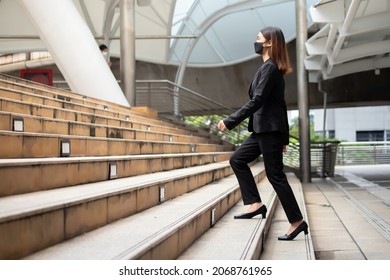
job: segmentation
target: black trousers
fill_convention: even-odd
[[[267,178],[272,185],[278,197],[289,221],[291,223],[304,219],[290,185],[283,170],[283,138],[281,133],[277,132],[271,132],[260,134],[252,133],[237,149],[230,159],[230,164],[238,180],[242,196],[243,201],[245,205],[257,202],[261,202],[261,198],[251,171],[248,164],[256,159],[262,154]]]

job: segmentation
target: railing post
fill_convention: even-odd
[[[151,98],[152,100],[151,96],[152,92],[151,94],[152,90],[151,89],[151,84],[152,83],[148,82],[148,86],[147,97],[147,101],[148,107],[151,107],[152,103],[151,105]]]
[[[322,146],[322,166],[321,177],[325,177],[325,173],[326,159],[326,143],[324,142]]]
[[[176,86],[174,87],[173,98],[173,109],[175,117],[179,118],[180,114],[180,98],[179,94],[180,88]]]

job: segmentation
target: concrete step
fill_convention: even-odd
[[[11,159],[0,159],[0,177],[2,182],[0,188],[0,197],[25,193],[52,189],[71,186],[88,183],[109,180],[159,172],[226,161],[229,159],[232,152],[211,152],[209,153],[193,153],[171,154],[110,156],[92,157],[41,158]]]
[[[305,221],[309,224],[309,234],[305,235],[301,233],[292,241],[280,241],[277,239],[279,235],[284,235],[287,231],[290,225],[288,221],[285,213],[280,203],[277,203],[264,244],[263,251],[259,258],[262,260],[315,260],[315,256],[311,234],[311,225],[309,221],[308,216],[302,183],[299,180],[293,173],[286,173],[287,177],[302,213]]]
[[[264,245],[265,237],[272,220],[273,214],[277,200],[275,192],[263,173],[264,177],[258,182],[258,188],[264,203],[267,207],[267,216],[264,220],[261,215],[248,220],[234,219],[234,215],[243,212],[249,206],[244,206],[241,200],[233,207],[209,230],[194,242],[178,259],[183,260],[252,260],[259,259]]]
[[[167,142],[165,141],[135,140],[100,137],[89,137],[65,135],[57,134],[59,135],[35,133],[13,132],[0,130],[0,158],[20,158],[59,157],[68,156],[72,157],[83,156],[135,155],[144,154],[190,153],[199,152],[211,152],[232,151],[231,147],[222,145],[215,144]]]
[[[26,257],[26,259],[41,259],[45,260],[56,259],[145,259],[176,259],[190,245],[216,222],[232,207],[240,200],[240,192],[235,176],[231,175],[209,183],[191,192],[182,195],[151,208],[90,232],[66,241]],[[258,163],[251,167],[257,182],[263,176],[264,170],[262,163]]]
[[[99,116],[111,118],[117,118],[120,120],[130,119],[134,121],[151,125],[159,125],[179,129],[179,128],[187,130],[191,129],[196,132],[197,128],[189,127],[183,123],[175,122],[165,119],[159,119],[157,112],[150,108],[144,107],[127,107],[106,101],[84,96],[79,94],[40,84],[19,79],[19,82],[12,82],[2,79],[2,75],[0,72],[0,98],[11,103],[2,105],[4,111],[11,109],[15,111],[15,107],[19,107],[14,103],[20,103],[21,105],[32,105],[39,108],[35,111],[43,111],[45,115],[51,112],[45,112],[47,107],[53,109],[73,111],[83,114],[90,114],[94,116]],[[28,112],[28,110],[22,110],[22,112]]]
[[[0,111],[5,113],[29,115],[51,119],[55,119],[72,122],[80,122],[106,126],[114,126],[124,128],[128,128],[146,131],[174,134],[196,136],[202,137],[216,143],[222,143],[221,139],[216,139],[208,133],[205,133],[193,127],[183,125],[181,126],[176,123],[172,123],[167,121],[141,117],[135,115],[121,114],[114,112],[110,115],[105,111],[84,112],[73,109],[68,109],[60,107],[55,107],[48,105],[39,105],[26,101],[20,101],[3,97],[1,97],[1,90],[0,92]],[[6,119],[2,122],[4,127],[6,125],[11,121]]]
[[[225,162],[213,163],[204,165],[142,175],[126,178],[52,190],[43,191],[0,198],[0,237],[2,241],[0,245],[0,259],[20,258],[36,251],[61,242],[152,207],[188,193],[233,174],[229,164],[226,160]]]
[[[31,112],[31,114],[55,118],[61,118],[72,121],[80,121],[105,125],[112,125],[113,121],[118,127],[125,123],[125,127],[129,127],[129,121],[131,121],[131,127],[137,129],[157,131],[163,131],[167,133],[193,135],[207,138],[212,143],[217,143],[232,146],[219,138],[207,132],[189,125],[177,120],[173,121],[165,118],[159,118],[156,112],[149,108],[143,107],[127,107],[106,101],[83,96],[79,94],[56,88],[5,75],[0,73],[0,110],[8,112],[22,113]],[[168,128],[174,129],[177,131],[167,131]]]
[[[150,140],[155,141],[177,142],[190,143],[210,143],[210,137],[199,137],[199,136],[183,134],[182,130],[181,134],[173,133],[168,133],[160,131],[151,131],[151,127],[146,126],[145,130],[128,127],[123,127],[112,125],[106,125],[76,121],[62,120],[51,118],[14,113],[0,112],[0,129],[10,131],[20,131],[33,133],[56,134],[80,136],[101,137],[125,139]],[[21,129],[16,129],[14,123],[15,122],[22,122]],[[168,130],[173,131],[170,127]]]
[[[268,211],[265,220],[260,216],[247,220],[234,220],[232,216],[243,211],[248,207],[241,202],[235,206],[217,223],[182,254],[178,259],[187,260],[252,260],[256,259],[269,260],[305,260],[314,259],[314,253],[310,235],[306,236],[302,235],[299,236],[291,242],[278,241],[277,236],[283,234],[288,228],[289,224],[283,211],[276,194],[267,178],[263,178],[258,184],[259,191],[263,201],[267,206]],[[288,172],[287,176],[301,208],[306,218],[306,210],[302,192],[302,186],[294,174]]]
[[[47,102],[55,104],[56,100],[92,108],[100,109],[104,110],[106,107],[110,107],[114,111],[129,114],[138,115],[142,117],[152,117],[144,108],[132,108],[114,103],[104,100],[98,99],[62,89],[45,85],[31,81],[10,76],[0,73],[0,92],[3,91],[9,92],[9,96],[14,97],[19,100],[23,100],[40,104],[44,104]],[[154,113],[155,116],[158,116]]]
[[[59,108],[78,111],[80,112],[110,117],[116,117],[124,119],[127,115],[141,120],[144,119],[152,119],[157,120],[157,112],[152,112],[148,115],[145,113],[141,114],[133,110],[129,107],[118,108],[116,104],[108,104],[104,100],[99,103],[89,103],[87,98],[80,95],[78,98],[67,98],[66,96],[55,94],[51,97],[49,97],[39,94],[40,91],[31,86],[26,92],[24,86],[16,85],[17,89],[12,89],[0,86],[0,97],[4,98],[4,100],[13,100],[16,102],[31,104],[37,106],[46,106],[54,108]]]

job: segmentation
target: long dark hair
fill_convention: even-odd
[[[260,31],[266,39],[271,41],[272,44],[268,53],[271,59],[273,59],[278,66],[279,70],[285,75],[292,72],[292,68],[290,64],[289,59],[287,48],[285,41],[284,35],[280,28],[271,26],[269,26],[264,28]]]

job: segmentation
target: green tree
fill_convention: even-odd
[[[243,121],[240,125],[233,129],[234,130],[224,132],[224,133],[220,132],[217,126],[218,122],[223,119],[227,117],[226,115],[205,115],[201,116],[189,116],[185,117],[185,123],[194,126],[198,128],[203,129],[214,135],[216,135],[222,139],[233,144],[239,144],[243,142],[249,134],[247,130],[248,120]]]
[[[322,134],[316,134],[314,128],[314,119],[313,115],[310,115],[310,141],[313,142],[321,142],[324,140]],[[291,136],[298,138],[299,138],[299,118],[297,117],[295,118],[293,118],[290,122],[290,126],[289,128],[290,132],[289,132]],[[337,139],[333,138],[326,137],[325,140],[326,141],[337,141]],[[297,142],[297,140],[293,139],[289,139],[293,142]]]

